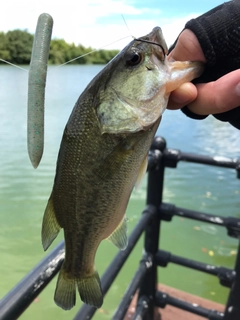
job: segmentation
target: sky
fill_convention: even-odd
[[[131,36],[138,37],[148,34],[156,25],[162,28],[165,39],[168,45],[172,44],[185,25],[187,21],[198,16],[224,2],[223,0],[119,0],[34,0],[12,0],[2,1],[0,16],[0,31],[6,32],[10,30],[19,29],[26,30],[31,33],[35,32],[38,16],[45,11],[53,17],[54,23],[52,37],[62,39],[69,43],[81,44],[87,47],[91,47],[97,49],[104,47],[107,49],[121,49],[131,41]],[[117,40],[124,38],[121,42]]]

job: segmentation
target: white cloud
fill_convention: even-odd
[[[186,16],[179,18],[172,19],[171,21],[165,21],[162,25],[161,27],[168,46],[169,46],[174,43],[179,34],[183,29],[186,23],[187,22],[192,19],[195,18],[201,14],[199,13],[193,13]]]
[[[88,0],[84,1],[74,0],[63,1],[47,0],[36,1],[28,0],[19,1],[7,0],[4,5],[4,10],[0,10],[0,31],[5,31],[16,29],[25,29],[34,34],[38,17],[41,13],[46,12],[53,16],[54,22],[53,37],[63,38],[68,42],[82,43],[83,45],[95,47],[97,48],[127,35],[127,30],[122,19],[121,15],[133,15],[137,17],[142,14],[151,12],[154,16],[159,10],[153,10],[146,8],[140,9],[132,5],[128,4],[128,1],[115,0]],[[120,18],[112,24],[99,24],[98,20],[103,17],[110,17],[117,14]]]
[[[29,0],[17,1],[9,0],[4,2],[4,10],[0,10],[0,31],[5,31],[16,29],[26,29],[34,34],[38,16],[44,12],[51,14],[54,20],[53,33],[53,37],[62,38],[69,42],[81,43],[85,46],[90,46],[95,48],[99,48],[107,44],[114,42],[118,39],[129,36],[128,38],[122,41],[112,44],[107,48],[113,48],[122,49],[131,39],[130,34],[122,19],[121,14],[125,15],[131,34],[137,37],[142,36],[150,32],[152,28],[158,25],[162,27],[164,35],[168,44],[173,43],[177,36],[184,26],[185,22],[189,20],[190,16],[168,20],[164,20],[164,14],[157,8],[147,8],[147,3],[145,8],[140,9],[131,2],[118,0],[88,0],[84,1],[74,0],[63,1],[47,0],[35,1]],[[100,23],[99,19],[105,17],[109,19],[107,23]],[[113,22],[108,18],[114,15],[116,18]],[[144,16],[152,18],[147,19],[143,19]]]

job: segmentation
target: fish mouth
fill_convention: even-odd
[[[162,61],[164,61],[166,56],[168,53],[168,48],[164,38],[163,35],[162,31],[160,27],[155,27],[149,35],[149,37],[153,43],[155,43],[159,46],[161,47],[161,51],[157,50],[156,46],[153,46],[153,49],[156,56]]]
[[[153,53],[157,58],[158,59],[163,62],[165,60],[166,56],[168,53],[168,48],[164,38],[163,35],[161,28],[157,26],[158,27],[153,28],[153,30],[147,35],[143,37],[135,39],[135,41],[145,42],[151,44]],[[158,49],[160,48],[161,50]]]
[[[164,50],[167,50],[167,46],[165,41],[163,35],[161,28],[157,26],[158,27],[154,27],[153,30],[149,33],[149,37],[150,41],[155,42],[159,44],[161,44],[165,46]]]

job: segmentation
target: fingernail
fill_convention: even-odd
[[[240,97],[240,84],[239,82],[235,88],[235,91],[238,97],[239,95]]]

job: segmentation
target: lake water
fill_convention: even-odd
[[[79,95],[95,74],[101,70],[102,66],[67,66],[60,68],[50,68],[47,81],[46,102],[45,151],[38,170],[33,169],[27,156],[26,137],[27,73],[9,66],[0,66],[0,214],[0,280],[0,297],[2,297],[45,256],[41,245],[40,234],[42,217],[52,186],[55,170],[55,164],[63,130],[72,109]],[[240,180],[236,179],[236,174],[234,170],[202,166],[196,164],[180,163],[177,169],[167,169],[165,183],[164,202],[171,202],[181,207],[227,216],[240,217]],[[157,134],[166,138],[168,147],[179,149],[185,152],[195,152],[203,154],[233,157],[240,157],[240,132],[226,123],[222,123],[210,117],[203,121],[195,121],[188,118],[179,111],[166,111]],[[162,223],[161,248],[176,254],[208,263],[233,268],[237,247],[237,240],[227,237],[225,229],[198,222],[174,218],[172,223]],[[218,280],[214,277],[171,265],[167,268],[159,270],[159,281],[163,283],[224,304],[229,290],[218,285]],[[113,313],[128,285],[141,257],[142,238],[107,295],[103,306],[96,314],[96,319],[111,319]],[[54,280],[20,318],[25,320],[36,319],[72,319],[81,304],[78,297],[77,307],[67,313],[54,305],[53,298],[56,280]],[[137,222],[145,204],[146,179],[140,190],[133,193],[127,211],[130,232]],[[106,267],[118,250],[110,243],[103,241],[97,254],[96,265],[101,276]],[[63,238],[59,236],[52,247]]]

